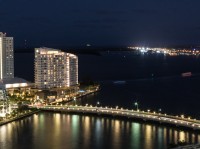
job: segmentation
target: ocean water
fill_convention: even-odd
[[[82,55],[79,59],[79,75],[81,79],[87,78],[91,78],[94,80],[98,80],[101,85],[101,91],[94,96],[88,97],[93,104],[98,101],[104,106],[118,106],[131,109],[134,108],[134,102],[139,102],[139,108],[145,110],[149,109],[153,111],[157,111],[161,109],[163,113],[167,113],[175,115],[180,115],[182,114],[194,117],[200,119],[200,113],[199,109],[200,101],[200,94],[199,89],[200,85],[200,58],[193,56],[177,56],[175,57],[165,56],[161,54],[143,54],[132,52],[103,52],[102,56]],[[181,77],[183,72],[192,72],[192,77]],[[115,83],[115,81],[125,81],[125,83]],[[85,100],[82,100],[82,105],[89,101]]]

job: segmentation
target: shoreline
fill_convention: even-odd
[[[32,115],[41,111],[43,111],[38,109],[37,110],[30,112],[29,112],[25,114],[20,115],[20,116],[5,120],[5,121],[0,122],[0,126],[10,123],[14,121],[16,121],[24,118]],[[99,91],[99,89],[97,89],[97,90],[89,92],[85,94],[78,96],[77,99],[79,99],[88,95],[95,93]],[[67,101],[66,102],[66,103],[71,102],[74,100],[72,99]]]
[[[0,126],[10,123],[14,121],[16,121],[24,118],[32,115],[37,113],[41,111],[42,110],[34,110],[36,111],[29,112],[25,114],[21,115],[20,116],[9,119],[8,119],[4,121],[0,122]]]
[[[82,94],[78,96],[75,96],[77,100],[81,100],[80,99],[88,96],[89,95],[94,94],[100,91],[100,88],[97,89],[89,92],[87,92]],[[65,100],[59,102],[51,103],[48,105],[59,103],[63,103],[61,102],[66,103],[69,103],[74,101],[74,99],[72,98],[68,100]]]

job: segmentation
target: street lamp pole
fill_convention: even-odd
[[[96,106],[98,107],[99,104],[100,106],[100,102],[98,100]]]
[[[74,97],[74,102],[76,106],[76,97]]]
[[[134,104],[136,108],[137,112],[138,110],[138,102],[134,102]]]

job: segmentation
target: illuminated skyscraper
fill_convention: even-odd
[[[36,48],[35,51],[35,83],[36,87],[42,89],[51,88],[68,87],[73,86],[78,84],[78,58],[76,55],[68,53],[62,52],[61,50],[46,48]]]
[[[6,37],[6,34],[5,34],[1,32],[0,33],[0,79],[14,78],[14,58],[13,41],[13,37]]]

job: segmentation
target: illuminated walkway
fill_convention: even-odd
[[[63,112],[72,113],[76,113],[95,114],[100,115],[117,116],[135,119],[140,119],[146,121],[151,121],[156,122],[173,125],[175,126],[179,126],[196,130],[200,130],[200,120],[193,119],[187,118],[182,118],[177,116],[173,116],[165,114],[147,112],[124,109],[102,107],[82,106],[66,106],[68,105],[61,106],[57,105],[59,106],[30,106],[31,109],[31,107],[36,108],[47,111]]]

